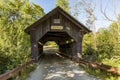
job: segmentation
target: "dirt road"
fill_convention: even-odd
[[[51,53],[43,57],[43,59],[38,63],[38,67],[32,72],[30,73],[30,77],[26,80],[101,80],[97,78],[96,78],[93,76],[88,74],[80,67],[79,67],[77,63],[73,63],[75,62],[69,60],[62,57],[57,54],[51,54]]]

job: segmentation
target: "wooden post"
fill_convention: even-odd
[[[38,61],[39,57],[38,42],[36,40],[35,29],[34,29],[30,31],[30,35],[31,45],[31,57],[37,61]]]
[[[77,51],[76,42],[75,42],[73,43],[72,43],[71,47],[72,51],[72,55],[71,53],[72,59],[76,59],[77,55],[76,56]]]
[[[78,58],[82,58],[82,41],[78,42],[76,44],[77,48],[76,46],[77,50],[77,56]]]
[[[61,53],[65,53],[65,47],[63,45],[59,45],[59,50]]]
[[[72,54],[73,58],[77,60],[78,62],[81,57],[82,59],[82,38],[84,38],[79,36],[79,35],[76,35],[76,37],[77,41],[72,44]]]
[[[43,45],[38,44],[39,54],[40,57],[43,53]]]

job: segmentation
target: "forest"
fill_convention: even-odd
[[[43,8],[39,5],[35,3],[33,3],[28,0],[0,0],[0,74],[1,74],[6,70],[10,70],[14,68],[18,65],[22,64],[30,60],[30,42],[29,37],[24,31],[24,29],[33,23],[40,18],[45,15],[44,8]],[[96,29],[97,26],[95,26],[96,17],[94,13],[95,9],[95,5],[97,5],[97,4],[88,0],[77,0],[73,6],[71,8],[69,0],[56,0],[56,6],[60,6],[61,7],[66,11],[77,19],[79,19],[79,15],[80,15],[83,13],[87,14],[86,15],[86,24],[87,28],[91,29],[93,31],[90,33],[85,35],[83,41],[83,58],[90,61],[98,62],[106,64],[111,66],[120,67],[120,13],[116,14],[116,20],[110,19],[110,17],[108,17],[106,11],[104,10],[108,7],[102,8],[102,3],[101,6],[101,12],[106,20],[111,21],[110,25],[106,28],[102,27],[97,30]],[[106,72],[100,77],[104,80],[117,80],[115,75],[109,74],[111,73],[107,74]],[[94,71],[86,69],[90,74],[93,74],[97,76],[96,74],[100,74],[99,69],[97,72],[96,70]],[[48,43],[51,45],[52,45],[52,43]]]

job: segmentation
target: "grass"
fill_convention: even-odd
[[[98,78],[100,78],[102,80],[120,80],[120,78],[115,74],[109,73],[105,71],[103,71],[99,69],[91,68],[86,66],[82,66],[86,72],[97,77]]]
[[[115,58],[117,59],[104,59],[102,62],[102,63],[112,66],[116,67],[120,67],[120,58]]]
[[[23,70],[21,76],[21,80],[26,80],[29,76],[30,72],[34,70],[36,67],[36,65],[35,64],[31,64],[30,66]]]
[[[7,79],[10,80],[26,80],[29,76],[30,72],[34,70],[36,68],[36,64],[32,64],[30,65],[24,69],[22,70],[21,75],[19,78],[20,79],[15,79],[17,78],[19,73],[17,73],[13,78]]]

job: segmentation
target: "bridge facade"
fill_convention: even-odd
[[[57,7],[50,12],[34,23],[27,28],[26,27],[25,32],[29,34],[30,35],[31,45],[31,57],[37,60],[38,60],[41,55],[43,52],[43,45],[48,41],[55,41],[59,46],[59,51],[60,53],[64,53],[68,55],[73,57],[74,58],[80,57],[82,54],[82,43],[83,35],[89,32],[92,32],[81,23],[76,20],[76,19],[69,15],[69,14],[59,7]]]

